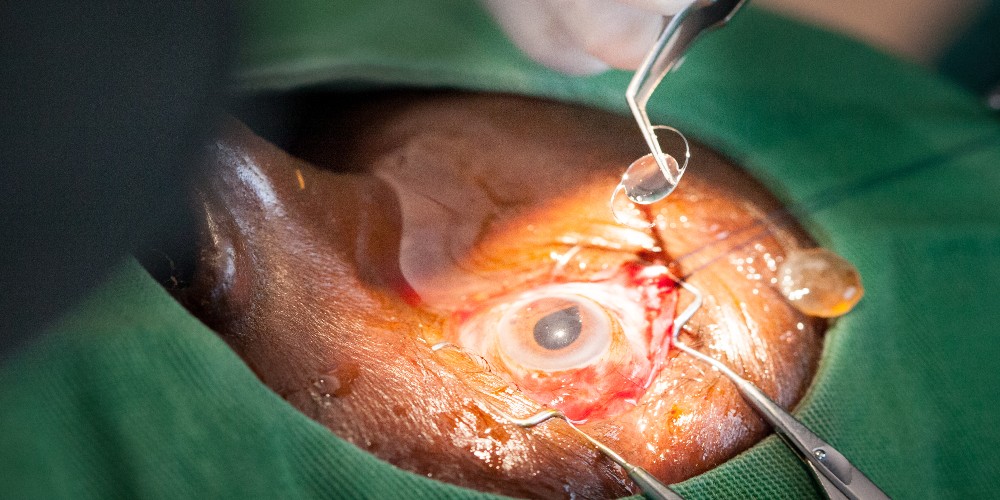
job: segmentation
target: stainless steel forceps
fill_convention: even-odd
[[[672,17],[634,75],[626,91],[626,99],[657,164],[670,185],[676,186],[683,171],[675,165],[671,166],[665,159],[646,111],[647,104],[655,89],[667,73],[672,69],[699,34],[712,28],[724,26],[747,0],[696,0]]]
[[[679,333],[682,327],[702,305],[702,296],[698,289],[682,281],[677,282],[695,296],[695,300],[675,321],[672,333],[672,344],[684,352],[714,367],[733,382],[745,400],[771,424],[776,432],[810,468],[829,498],[857,500],[878,499],[889,499],[887,495],[858,469],[843,455],[828,443],[824,441],[771,399],[755,385],[730,369],[727,365],[688,346],[679,340]]]

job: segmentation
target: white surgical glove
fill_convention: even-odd
[[[694,0],[481,0],[518,47],[533,59],[553,69],[566,73],[580,75],[599,73],[610,68],[636,69],[664,27],[664,16],[674,15]]]

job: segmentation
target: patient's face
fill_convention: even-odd
[[[607,205],[610,192],[624,168],[645,152],[631,120],[597,111],[517,97],[438,94],[373,98],[337,108],[297,141],[290,156],[233,121],[214,147],[214,171],[200,191],[205,222],[196,277],[177,297],[224,337],[268,386],[310,417],[361,448],[404,469],[460,485],[520,496],[615,496],[634,491],[625,474],[558,420],[524,430],[510,424],[501,415],[529,416],[544,407],[561,409],[591,435],[667,482],[676,482],[713,467],[759,440],[767,428],[721,374],[670,347],[668,332],[678,312],[691,301],[670,277],[682,277],[705,293],[706,303],[681,334],[690,345],[729,364],[786,407],[802,396],[815,368],[823,323],[795,311],[781,296],[773,279],[785,253],[809,242],[787,219],[764,218],[781,207],[757,184],[712,152],[695,147],[688,173],[672,197],[632,214],[657,224],[641,231],[616,224]]]

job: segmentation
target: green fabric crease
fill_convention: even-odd
[[[850,259],[861,272],[868,293],[858,307],[829,330],[816,382],[796,412],[814,431],[834,444],[894,498],[991,496],[1000,473],[1000,437],[993,408],[1000,402],[1000,316],[995,289],[1000,279],[1000,122],[971,95],[943,79],[848,40],[750,8],[725,28],[700,41],[677,72],[667,78],[651,103],[652,116],[733,157],[778,194],[822,243]],[[168,296],[135,262],[128,262],[42,340],[0,370],[0,495],[11,498],[362,497],[466,498],[487,496],[404,472],[355,448],[304,417],[267,389],[226,345]],[[630,75],[618,71],[582,79],[556,74],[524,59],[473,2],[349,2],[256,0],[243,13],[245,40],[237,88],[252,90],[400,85],[524,93],[625,112],[623,90]],[[781,442],[773,436],[720,467],[675,487],[688,498],[809,497],[818,494],[810,476]]]

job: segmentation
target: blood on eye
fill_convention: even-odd
[[[502,296],[453,315],[458,322],[456,340],[459,345],[485,358],[524,393],[542,406],[558,409],[575,422],[612,417],[634,407],[661,367],[668,349],[669,333],[676,310],[677,288],[664,267],[635,262],[624,266],[608,278],[591,282],[550,283]]]

